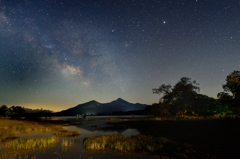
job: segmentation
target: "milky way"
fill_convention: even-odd
[[[174,84],[182,77],[189,77],[200,83],[200,93],[213,97],[222,90],[222,86],[225,82],[225,77],[234,70],[240,70],[240,2],[236,0],[229,1],[225,0],[214,1],[200,0],[183,0],[171,1],[149,0],[105,0],[99,1],[95,0],[71,1],[64,0],[60,1],[52,0],[31,1],[25,0],[0,0],[0,105],[5,104],[9,106],[14,105],[20,105],[26,107],[56,110],[62,110],[93,99],[102,103],[121,98],[134,103],[138,102],[148,104],[157,102],[159,97],[152,94],[152,89],[164,84]]]

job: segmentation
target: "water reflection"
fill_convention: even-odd
[[[80,134],[86,136],[101,135],[116,134],[121,134],[127,136],[134,136],[139,134],[139,131],[136,129],[130,129],[130,128],[122,130],[116,131],[106,131],[93,129],[90,127],[89,129],[75,126],[65,126],[64,129],[71,131],[79,130],[82,133]]]
[[[75,141],[75,139],[71,139],[73,138],[69,139],[62,139],[61,145],[62,147],[62,151],[66,151],[74,145]]]

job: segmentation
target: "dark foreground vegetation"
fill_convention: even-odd
[[[154,138],[141,135],[136,136],[132,137],[129,137],[118,134],[111,134],[113,135],[93,136],[88,138],[84,140],[84,147],[88,149],[108,149],[120,151],[125,152],[133,152],[135,151],[139,152],[152,153],[160,152],[160,150],[163,155],[167,149],[165,148],[173,147],[174,143],[171,141],[165,138]]]
[[[87,143],[84,143],[87,148],[99,148],[98,141],[104,141],[102,146],[100,143],[100,148],[102,148],[105,144],[105,148],[116,149],[120,149],[110,146],[118,143],[119,144],[126,149],[122,151],[140,151],[151,152],[151,147],[154,147],[153,154],[160,156],[179,158],[239,158],[240,156],[239,152],[240,142],[240,129],[239,125],[240,121],[240,118],[234,117],[227,117],[217,116],[205,118],[203,117],[186,117],[185,119],[181,118],[159,118],[144,120],[138,120],[124,121],[117,123],[110,123],[114,125],[104,128],[107,130],[114,130],[119,128],[117,127],[133,128],[138,129],[143,136],[147,140],[142,140],[138,141],[138,137],[128,137],[128,139],[121,139],[124,137],[116,137],[112,140],[113,136],[105,136],[92,138],[85,141]],[[132,140],[134,146],[137,141],[138,145],[144,145],[139,147],[134,147],[129,150],[127,150],[125,144]],[[160,139],[165,139],[166,142],[162,143]]]
[[[152,157],[159,158],[207,158],[211,157],[207,154],[201,153],[199,153],[194,149],[190,146],[186,144],[182,145],[182,146],[173,141],[163,137],[154,137],[150,136],[140,135],[129,137],[118,134],[114,134],[110,135],[96,136],[90,137],[84,140],[84,147],[88,149],[108,149],[115,150],[123,152],[139,152],[146,155],[151,155]]]

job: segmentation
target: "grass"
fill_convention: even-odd
[[[18,150],[31,150],[47,148],[49,146],[51,146],[57,143],[58,141],[56,137],[49,137],[45,138],[39,138],[21,139],[9,139],[3,142],[2,143],[1,148],[7,149]]]
[[[21,133],[40,132],[46,132],[62,130],[62,126],[43,122],[42,123],[34,121],[18,120],[12,120],[5,118],[0,118],[0,142],[10,138],[14,138],[15,137],[19,134]]]
[[[8,139],[3,142],[1,142],[0,158],[2,159],[17,158],[21,159],[25,158],[27,159],[29,158],[27,154],[32,151],[41,150],[39,151],[44,151],[44,150],[57,144],[58,140],[57,137],[52,136],[54,137],[40,138],[21,139]]]
[[[143,151],[152,152],[157,151],[160,149],[162,149],[164,143],[165,144],[169,143],[173,144],[173,142],[172,141],[167,139],[168,138],[162,138],[154,139],[154,138],[141,135],[140,135],[133,137],[128,137],[123,135],[117,134],[109,134],[111,135],[94,136],[87,138],[84,141],[84,147],[88,149],[110,149],[122,151]]]
[[[80,135],[80,132],[78,131],[72,131],[62,130],[60,131],[56,131],[58,132],[54,133],[55,136],[62,137],[75,137]]]
[[[118,134],[114,134],[110,135],[94,136],[84,139],[84,147],[87,149],[108,149],[115,150],[123,152],[138,152],[147,154],[156,155],[161,154],[161,157],[170,158],[200,158],[198,157],[204,158],[208,158],[210,157],[206,154],[197,152],[194,148],[189,145],[183,145],[181,146],[173,141],[163,137],[157,137],[159,138],[148,136],[142,135],[138,135],[133,137],[129,137]]]
[[[150,136],[156,138],[162,137],[167,138],[174,142],[179,144],[181,149],[184,147],[191,147],[199,153],[203,152],[204,154],[208,154],[215,157],[220,158],[236,158],[236,156],[240,157],[239,153],[240,141],[240,126],[239,128],[240,119],[236,117],[224,117],[212,117],[210,118],[198,117],[182,119],[170,118],[170,120],[164,119],[140,120],[125,121],[116,123],[113,123],[113,127],[109,127],[106,129],[113,129],[117,127],[126,127],[138,129],[140,133],[146,136]]]

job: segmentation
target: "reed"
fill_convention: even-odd
[[[16,120],[12,120],[4,118],[0,118],[0,142],[10,138],[14,138],[15,137],[19,134],[22,133],[39,132],[44,132],[57,131],[62,130],[62,126],[51,124],[41,123],[32,121]]]
[[[148,136],[140,135],[133,137],[129,137],[118,134],[110,134],[112,135],[94,136],[84,139],[84,147],[88,149],[109,149],[121,151],[126,152],[132,151],[151,152],[156,152],[161,151],[164,147],[165,146],[174,145],[176,144],[172,141],[166,138],[155,138]]]
[[[46,147],[51,146],[57,143],[58,141],[56,137],[48,137],[46,138],[39,138],[21,139],[10,139],[3,142],[2,143],[1,147],[5,149],[20,150],[30,150],[39,149],[48,148]]]
[[[199,152],[191,145],[186,144],[182,145],[179,144],[167,138],[161,137],[154,137],[142,135],[138,135],[133,137],[129,137],[118,134],[111,134],[113,135],[94,136],[87,138],[84,139],[83,143],[85,148],[88,149],[95,149],[93,150],[105,149],[116,150],[122,152],[135,152],[152,155],[152,157],[161,158],[209,158],[213,157],[205,153]]]
[[[59,131],[53,134],[56,136],[61,137],[75,137],[80,135],[80,132],[78,131],[72,131],[62,130],[60,131]]]
[[[62,150],[62,151],[66,151],[74,145],[74,141],[76,141],[72,138],[70,139],[63,139],[61,144]]]
[[[61,145],[64,147],[70,147],[74,145],[74,140],[72,139],[63,139]]]

